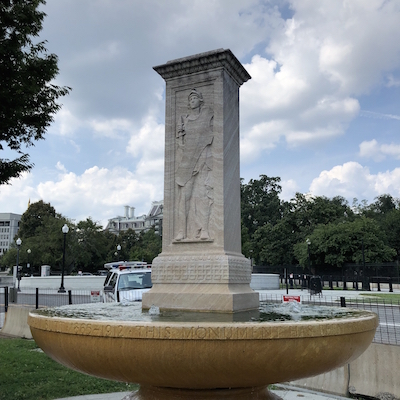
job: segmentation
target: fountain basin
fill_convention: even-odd
[[[100,320],[46,316],[34,311],[29,314],[28,323],[36,343],[53,359],[70,368],[92,375],[113,380],[138,383],[145,388],[159,388],[162,392],[163,388],[200,389],[252,388],[311,376],[331,370],[350,362],[364,352],[373,339],[379,318],[371,312],[353,310],[349,316],[336,319],[274,322],[238,322],[130,321]]]

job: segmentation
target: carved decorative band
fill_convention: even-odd
[[[165,257],[158,257],[153,261],[152,270],[152,279],[153,283],[250,283],[251,279],[251,270],[249,261],[243,257],[221,256],[169,256]]]

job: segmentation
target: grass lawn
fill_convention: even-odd
[[[364,297],[373,299],[372,298],[378,302],[387,303],[395,303],[400,301],[400,294],[398,293],[388,293],[374,292],[372,293],[362,293],[361,296],[366,296]]]
[[[39,349],[33,340],[19,339],[0,339],[0,400],[46,400],[79,395],[106,393],[122,391],[134,391],[138,385],[121,383],[95,378],[69,369],[57,363],[51,359]]]

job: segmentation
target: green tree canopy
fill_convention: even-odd
[[[130,259],[133,260],[144,261],[148,263],[152,263],[153,259],[158,256],[161,251],[161,237],[155,233],[154,227],[146,232],[141,232],[137,244],[131,250],[130,255]]]
[[[352,263],[361,264],[363,260],[362,248],[364,244],[364,254],[366,263],[379,263],[387,261],[391,261],[396,254],[395,250],[385,244],[385,236],[377,222],[371,218],[362,217],[349,222],[322,224],[318,226],[308,238],[311,242],[310,247],[310,257],[313,265],[327,265],[341,267],[346,263]],[[294,247],[294,252],[301,265],[308,265],[307,243],[304,241],[297,243]]]
[[[22,145],[27,147],[34,145],[35,141],[44,138],[45,131],[53,120],[55,113],[62,107],[55,101],[69,92],[70,88],[56,86],[50,83],[58,73],[57,58],[56,54],[48,54],[45,47],[45,42],[34,43],[32,38],[37,37],[42,28],[42,22],[45,14],[37,9],[41,4],[45,4],[45,0],[2,0],[0,4],[0,144],[0,150],[4,150],[4,146],[20,154],[15,160],[0,158],[0,184],[8,183],[11,178],[20,176],[23,172],[28,171],[34,166],[29,160],[29,155],[21,150]]]
[[[282,190],[279,177],[274,177],[272,178],[265,175],[260,175],[260,180],[255,180],[251,179],[247,184],[241,183],[241,210],[242,224],[247,228],[249,235],[253,235],[258,228],[268,223],[273,224],[277,223],[280,219],[282,215],[281,201],[279,195]]]
[[[19,231],[18,232],[18,236],[24,239],[35,235],[37,229],[41,227],[47,223],[47,218],[56,218],[56,210],[52,207],[50,203],[46,203],[41,200],[40,201],[30,204],[27,210],[23,214],[21,218]]]

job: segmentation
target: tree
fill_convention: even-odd
[[[385,215],[396,209],[396,203],[398,203],[398,200],[394,199],[391,195],[387,194],[383,194],[375,198],[375,202],[366,207],[363,211],[363,215],[372,218],[380,220],[384,218]]]
[[[290,220],[290,223],[293,231],[302,233],[298,240],[304,240],[320,224],[336,223],[342,221],[346,221],[354,219],[354,214],[348,204],[347,200],[340,196],[336,196],[331,199],[324,196],[319,196],[311,197],[297,192],[295,196],[290,202],[286,204],[286,210],[284,217]]]
[[[47,222],[47,218],[56,218],[56,210],[52,207],[50,203],[44,203],[41,199],[40,201],[30,204],[27,210],[23,214],[21,218],[19,231],[18,232],[18,236],[24,239],[35,235],[37,229],[42,226]]]
[[[72,226],[69,235],[69,249],[73,262],[70,266],[77,270],[80,270],[88,272],[97,272],[98,269],[102,269],[108,254],[114,246],[114,238],[108,235],[103,231],[103,227],[99,224],[93,221],[89,216],[86,220],[78,222],[77,226]]]
[[[380,263],[386,261],[392,261],[396,254],[395,250],[388,246],[385,242],[385,236],[377,222],[371,218],[362,217],[350,222],[332,223],[318,226],[309,237],[311,242],[310,247],[310,254],[313,265],[327,265],[341,267],[346,263],[352,263],[361,264],[363,260],[362,248],[364,243],[364,250],[365,262],[370,263]],[[306,242],[299,242],[294,247],[295,254],[301,265],[307,265],[308,261],[307,246]]]
[[[0,184],[8,183],[11,178],[18,177],[24,172],[30,170],[33,166],[29,159],[29,155],[21,150],[22,145],[28,147],[34,145],[35,141],[43,139],[47,128],[53,120],[55,113],[62,107],[55,101],[69,92],[70,88],[56,86],[50,83],[58,73],[57,58],[56,54],[48,54],[45,47],[45,42],[34,43],[33,38],[38,36],[42,28],[42,23],[45,13],[37,10],[41,4],[45,4],[45,0],[3,0],[0,4],[0,75],[1,79],[0,92],[0,150],[4,150],[2,142],[12,151],[16,151],[20,156],[13,160],[0,158]]]
[[[148,231],[140,233],[137,245],[131,249],[130,256],[130,260],[135,260],[144,261],[148,263],[152,263],[153,259],[158,256],[159,253],[161,253],[161,241],[160,236],[156,234],[154,228],[153,228]]]
[[[281,202],[281,218],[274,223],[268,223],[258,227],[254,233],[252,240],[252,247],[257,262],[268,265],[285,265],[295,263],[295,259],[293,250],[295,243],[304,242],[319,224],[337,223],[343,221],[349,221],[354,219],[354,215],[344,198],[338,196],[331,199],[323,196],[310,197],[297,192],[296,195],[290,202]]]
[[[74,225],[65,218],[57,214],[54,216],[45,215],[40,218],[40,223],[36,228],[33,235],[23,236],[21,234],[22,243],[19,254],[19,261],[22,268],[28,262],[28,258],[33,270],[34,265],[38,269],[40,265],[48,264],[52,266],[52,268],[61,269],[63,250],[63,235],[61,229],[66,222],[70,227]],[[15,265],[16,256],[16,248],[14,244],[13,246],[1,259],[2,266],[10,266]],[[72,251],[67,250],[66,255],[66,266],[72,265],[73,261],[72,256]],[[70,239],[68,236],[67,241],[68,250],[70,247]],[[29,248],[32,253],[28,256],[27,251]]]
[[[260,180],[255,180],[251,179],[247,184],[243,184],[243,180],[241,183],[241,211],[242,223],[247,229],[250,236],[252,236],[258,227],[262,226],[268,223],[273,224],[280,220],[282,213],[281,202],[279,196],[282,190],[281,186],[279,185],[280,179],[279,177],[274,177],[272,178],[265,175],[260,175]]]
[[[385,234],[387,239],[387,244],[391,247],[396,250],[397,256],[397,260],[400,260],[400,209],[396,209],[389,212],[385,213],[383,220],[380,223],[382,230]]]
[[[254,249],[257,245],[256,255],[257,253],[257,261],[264,265],[288,265],[293,264],[294,258],[293,247],[296,242],[297,235],[292,230],[290,225],[283,219],[274,225],[268,224],[261,227],[254,233]]]

